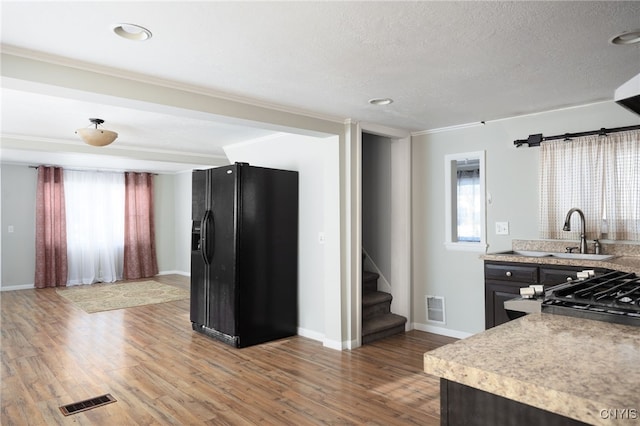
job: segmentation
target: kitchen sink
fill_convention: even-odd
[[[553,257],[567,259],[589,260],[593,260],[600,261],[607,260],[616,256],[612,255],[600,254],[576,253],[549,253]]]
[[[552,256],[550,252],[531,251],[515,250],[511,250],[513,251],[498,252],[492,254],[499,255],[519,256],[534,257],[547,257]]]
[[[551,255],[552,254],[548,252],[532,251],[523,251],[515,250],[517,251],[512,251],[513,254],[518,255],[530,257],[547,257]]]
[[[599,261],[607,260],[615,257],[616,255],[579,253],[565,253],[547,252],[535,251],[513,250],[512,251],[500,252],[494,254],[501,255],[521,256],[530,257],[552,257],[564,259],[586,260]]]

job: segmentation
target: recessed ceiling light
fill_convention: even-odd
[[[141,41],[146,40],[152,37],[152,33],[147,29],[138,25],[126,23],[120,23],[112,26],[112,30],[119,36],[130,40],[134,40]]]
[[[624,32],[614,37],[610,41],[610,43],[618,45],[628,45],[640,43],[640,29],[636,29],[636,30]]]
[[[389,98],[373,98],[368,101],[370,104],[375,105],[381,106],[384,105],[388,105],[392,103],[393,103],[393,99]]]

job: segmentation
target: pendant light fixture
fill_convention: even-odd
[[[117,138],[118,134],[112,131],[104,129],[99,129],[98,126],[103,124],[104,120],[97,118],[91,118],[88,120],[96,126],[94,128],[90,127],[78,129],[76,130],[76,134],[78,134],[83,141],[89,145],[96,146],[105,146],[110,144]]]

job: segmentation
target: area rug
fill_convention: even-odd
[[[113,283],[76,286],[56,290],[58,294],[86,312],[92,313],[167,302],[186,299],[190,298],[190,291],[167,285],[154,281],[141,281],[139,282]]]

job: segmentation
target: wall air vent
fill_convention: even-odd
[[[445,324],[445,302],[444,297],[438,296],[432,296],[426,295],[427,320],[431,322],[435,322]]]

